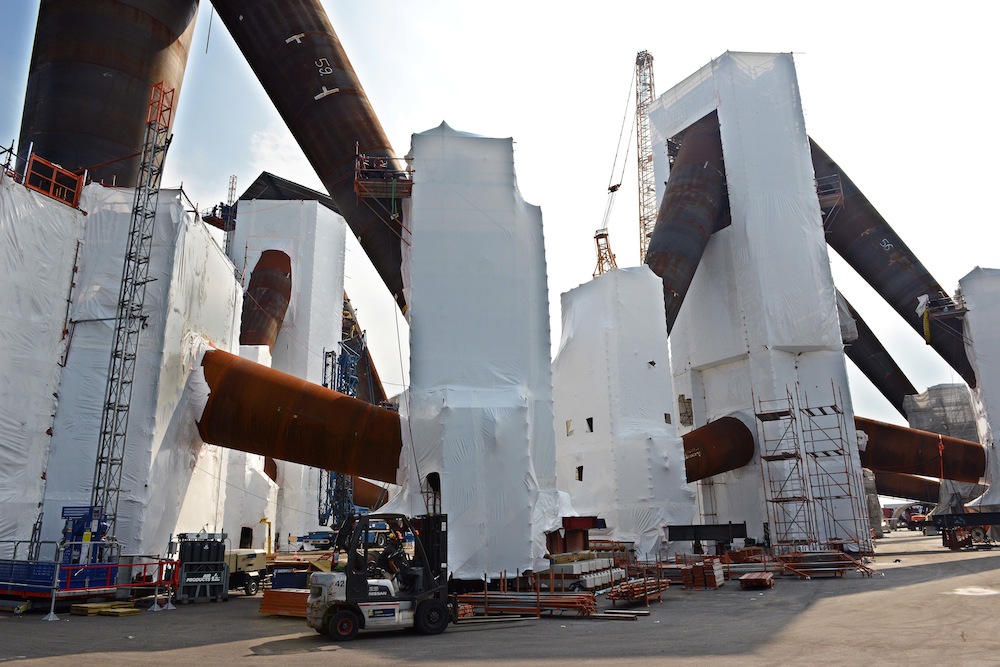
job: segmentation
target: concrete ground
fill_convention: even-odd
[[[775,664],[982,665],[1000,665],[997,616],[1000,609],[1000,550],[956,553],[942,548],[939,538],[899,530],[880,540],[874,566],[885,576],[803,580],[780,576],[773,590],[741,591],[734,581],[715,591],[688,591],[672,586],[661,603],[652,603],[650,616],[633,621],[591,620],[569,617],[452,627],[440,636],[427,637],[407,632],[362,635],[352,642],[337,644],[307,628],[301,619],[262,617],[257,612],[261,596],[249,598],[235,592],[228,602],[185,605],[174,611],[118,618],[61,614],[59,622],[44,622],[42,612],[17,616],[0,612],[0,662],[17,661],[23,664],[110,665],[225,665],[239,661],[251,665],[448,665],[549,665],[771,665]]]

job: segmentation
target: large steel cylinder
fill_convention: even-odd
[[[717,113],[713,112],[686,129],[680,149],[672,167],[644,262],[662,279],[668,334],[671,330],[709,240],[723,214],[728,208],[721,140]]]
[[[353,486],[353,501],[355,505],[373,510],[376,509],[386,502],[387,498],[387,490],[381,486],[355,476],[352,478]]]
[[[357,475],[380,481],[395,482],[401,447],[400,416],[395,412],[374,406],[287,374],[219,350],[212,350],[205,354],[202,364],[211,392],[198,425],[200,435],[205,442],[265,456],[347,474]]]
[[[39,155],[72,171],[89,167],[92,180],[134,187],[145,129],[151,87],[160,81],[175,91],[173,104],[176,109],[195,24],[199,0],[41,0],[29,73],[20,133],[18,171],[22,170],[29,146]]]
[[[875,471],[877,476],[882,472],[894,472],[967,482],[978,483],[986,472],[986,452],[982,445],[978,443],[924,431],[863,418],[855,416],[855,426],[868,436],[868,442],[861,454],[862,465]]]
[[[904,397],[918,393],[915,388],[857,311],[844,299],[851,316],[856,323],[858,335],[857,339],[845,346],[845,353],[882,394],[901,414],[905,416]]]
[[[375,199],[359,200],[354,191],[354,164],[357,149],[371,157],[387,157],[392,167],[399,168],[388,139],[319,0],[213,0],[213,5],[301,148],[397,302],[404,309],[401,259],[402,219],[390,215],[391,204]]]
[[[842,197],[838,210],[829,209],[823,221],[828,244],[850,264],[922,337],[925,333],[923,320],[916,312],[919,297],[926,295],[933,300],[950,300],[940,285],[839,166],[810,138],[813,165],[816,179],[839,180]],[[965,350],[963,314],[952,309],[938,312],[929,320],[930,344],[953,369],[972,387],[976,386],[975,374]]]
[[[744,422],[735,417],[723,417],[682,436],[685,455],[686,478],[689,483],[742,467],[751,461],[756,450],[754,435]]]
[[[938,503],[940,495],[940,480],[932,479],[908,474],[880,471],[875,474],[875,480],[877,492],[882,495],[930,503]]]

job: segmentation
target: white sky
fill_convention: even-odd
[[[653,55],[658,95],[726,50],[794,52],[808,131],[843,168],[948,291],[974,266],[999,267],[997,211],[989,197],[995,190],[992,160],[1000,151],[1000,134],[992,116],[997,76],[991,72],[1000,3],[861,2],[631,2],[602,3],[509,1],[500,5],[450,1],[405,2],[326,0],[324,4],[398,155],[408,151],[411,136],[446,121],[456,129],[488,136],[513,137],[519,186],[526,200],[543,207],[553,343],[559,342],[559,294],[589,279],[595,264],[593,232],[599,226],[636,53],[647,48]],[[164,185],[183,184],[191,199],[205,208],[225,198],[229,175],[236,174],[240,193],[263,169],[318,189],[322,188],[217,16],[207,40],[211,3],[202,4],[177,116]],[[867,285],[834,256],[834,274],[839,288],[861,313],[920,391],[933,384],[961,381]],[[409,354],[390,298],[356,245],[349,251],[348,286],[389,393],[398,391]],[[17,138],[38,1],[2,0],[0,11],[5,34],[0,44],[0,144]],[[620,266],[638,265],[638,224],[634,146],[610,224],[612,246]],[[854,408],[863,416],[901,423],[901,418],[851,365]]]

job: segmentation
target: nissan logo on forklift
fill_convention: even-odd
[[[351,517],[344,522],[337,536],[336,548],[345,554],[333,572],[315,572],[310,576],[307,621],[309,626],[337,641],[352,640],[359,631],[389,630],[413,627],[423,634],[440,634],[452,620],[448,602],[447,515],[433,515],[410,517],[400,514],[370,514]],[[375,533],[388,534],[386,539],[374,540]]]

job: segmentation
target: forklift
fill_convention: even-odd
[[[349,517],[338,531],[336,547],[343,558],[342,566],[331,572],[315,572],[310,575],[307,620],[308,626],[338,642],[351,640],[361,631],[413,628],[423,634],[431,635],[443,632],[452,620],[448,603],[447,515],[410,517],[400,514],[369,514]],[[390,534],[381,548],[374,533],[385,531],[387,525]]]

